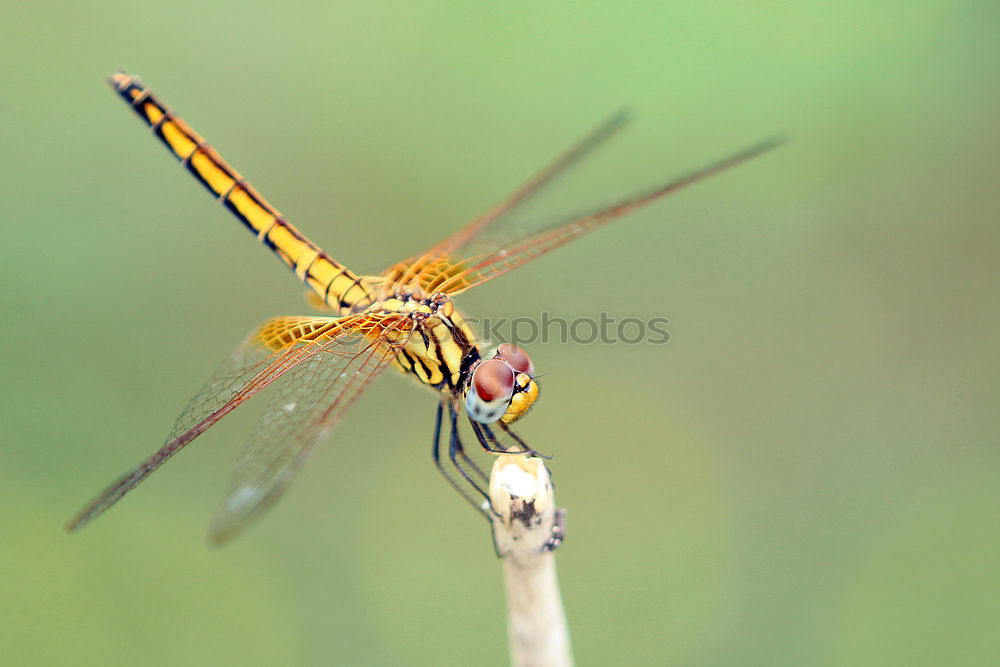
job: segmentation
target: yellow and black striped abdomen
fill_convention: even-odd
[[[111,85],[137,113],[183,165],[286,265],[330,307],[343,313],[367,307],[373,300],[373,294],[364,280],[330,257],[298,231],[249,184],[196,132],[162,103],[136,78],[119,72],[108,79]]]

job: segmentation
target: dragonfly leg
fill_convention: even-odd
[[[525,451],[533,456],[537,456],[546,460],[552,460],[552,455],[545,455],[530,447],[525,443],[523,439],[512,430],[509,425],[502,422],[497,423],[502,431],[503,431]],[[488,426],[483,427],[489,432],[491,432]]]
[[[509,453],[509,448],[505,447],[497,441],[492,431],[488,431],[487,435],[485,426],[477,422],[470,420],[471,425],[479,443],[485,452],[498,454]]]
[[[465,450],[460,439],[459,441],[458,454],[465,463],[467,467],[471,469],[482,481],[488,484],[489,480],[489,477],[480,466],[473,461]]]
[[[482,448],[487,452],[498,454],[509,453],[522,453],[547,459],[552,457],[540,453],[530,447],[506,425],[501,423],[502,430],[514,441],[512,445],[504,445],[489,426],[470,420],[473,429]],[[520,447],[520,451],[511,449],[512,446]]]
[[[469,461],[473,468],[477,470],[477,466],[469,460],[465,452],[460,436],[458,420],[458,411],[454,404],[449,404],[449,410],[451,426],[451,435],[449,447],[449,457],[452,464],[460,473],[468,484],[474,488],[481,495],[488,500],[489,494],[469,474],[457,459],[459,455],[465,460]],[[482,471],[479,471],[479,475],[487,479]]]
[[[440,401],[436,412],[435,429],[433,441],[432,456],[436,467],[447,482],[479,513],[485,514],[482,504],[445,469],[440,456],[440,445],[443,420],[444,402]],[[450,455],[451,460],[476,491],[485,494],[468,476],[455,460],[454,453]],[[457,440],[457,425],[453,417],[450,450],[456,449],[453,441]],[[459,449],[464,453],[459,442]],[[482,475],[482,471],[475,469]]]

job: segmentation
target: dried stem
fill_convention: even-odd
[[[554,551],[562,541],[565,510],[556,507],[549,474],[541,458],[512,454],[499,456],[494,464],[490,479],[490,492],[493,509],[493,532],[496,549],[503,562],[507,596],[509,644],[512,664],[516,667],[569,667],[572,663],[567,626],[556,575]]]

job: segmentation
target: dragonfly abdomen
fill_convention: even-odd
[[[362,278],[334,260],[295,228],[248,183],[195,131],[178,117],[135,77],[120,72],[109,78],[111,85],[146,123],[169,150],[190,172],[266,246],[332,309],[345,313],[367,307],[373,300],[371,290]]]

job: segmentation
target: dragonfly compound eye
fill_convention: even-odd
[[[504,416],[513,394],[515,385],[515,374],[511,367],[501,359],[492,359],[480,363],[474,370],[465,402],[466,411],[472,420],[482,423],[494,423]]]
[[[523,349],[508,343],[502,343],[497,350],[497,355],[506,362],[518,373],[524,373],[531,375],[534,370],[533,364],[529,356]]]

